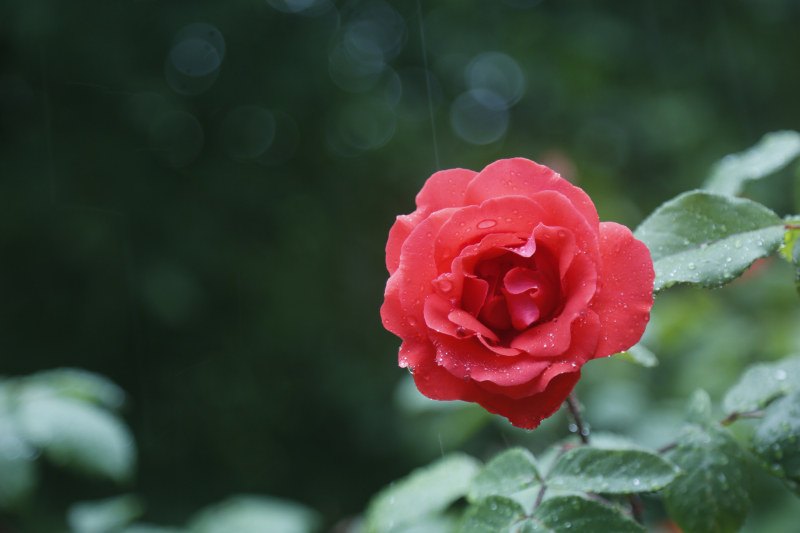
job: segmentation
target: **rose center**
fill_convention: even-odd
[[[550,251],[540,246],[531,258],[506,250],[487,254],[475,265],[474,274],[465,280],[462,302],[467,304],[462,307],[475,316],[485,325],[495,332],[503,344],[507,344],[521,332],[549,320],[558,312],[562,299],[561,284],[556,259]]]

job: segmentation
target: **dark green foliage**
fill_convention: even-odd
[[[800,496],[800,392],[794,392],[775,401],[766,408],[764,417],[752,437],[751,445],[754,453],[764,468],[773,475],[783,479],[790,489]]]
[[[732,533],[739,530],[745,520],[751,505],[749,481],[743,452],[729,431],[714,424],[703,425],[689,424],[678,437],[677,446],[667,457],[686,473],[679,477],[664,490],[665,501],[670,514],[685,533]]]

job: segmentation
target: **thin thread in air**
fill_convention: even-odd
[[[426,45],[421,8],[421,0],[417,0],[420,33],[423,59],[423,64],[425,69],[425,73],[428,97],[429,109],[436,166],[437,171],[441,169],[439,158],[436,131],[435,129],[434,114],[431,81],[428,66]]]

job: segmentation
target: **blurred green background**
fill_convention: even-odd
[[[120,485],[37,460],[39,483],[27,501],[0,511],[0,531],[65,531],[69,505],[133,491],[141,497],[146,522],[182,526],[198,509],[242,492],[298,501],[318,511],[322,530],[346,531],[347,523],[379,488],[450,449],[462,449],[484,459],[511,443],[524,442],[536,451],[569,432],[563,413],[529,434],[468,405],[429,403],[418,397],[395,362],[399,339],[382,329],[378,313],[387,276],[382,252],[394,216],[413,211],[415,193],[436,168],[480,168],[497,159],[521,155],[551,166],[592,195],[602,219],[634,226],[658,204],[701,183],[715,159],[751,146],[767,131],[800,128],[800,2],[793,0],[640,1],[511,0],[379,1],[286,0],[75,2],[51,0],[3,0],[0,10],[0,370],[8,378],[66,366],[104,374],[129,394],[121,410],[139,449],[135,475]],[[688,393],[702,386],[718,401],[748,363],[800,352],[799,310],[790,268],[775,259],[751,277],[714,293],[676,289],[658,298],[646,343],[663,361],[657,369],[640,369],[619,360],[588,364],[579,388],[592,428],[620,431],[656,447],[671,442]],[[781,531],[800,515],[800,505],[765,476],[755,473],[759,489],[749,531]],[[800,212],[792,168],[747,190],[782,215]]]

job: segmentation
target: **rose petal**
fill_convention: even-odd
[[[403,244],[413,230],[424,218],[421,213],[414,213],[410,215],[398,215],[395,222],[390,230],[386,248],[386,266],[391,276],[395,273],[399,265],[400,257]]]
[[[543,274],[533,271],[527,268],[518,267],[510,270],[505,276],[503,282],[505,288],[509,293],[517,295],[525,292],[534,288],[539,289],[544,283]]]
[[[545,218],[552,218],[543,207],[533,200],[522,196],[509,196],[507,197],[488,200],[479,206],[467,206],[459,209],[442,227],[437,238],[435,256],[436,263],[443,272],[449,270],[448,265],[466,246],[477,243],[488,234],[530,234],[538,223]],[[573,209],[576,215],[580,215]]]
[[[403,244],[415,227],[433,212],[446,208],[464,206],[463,199],[468,183],[478,174],[474,171],[463,169],[452,169],[438,172],[432,175],[426,182],[416,198],[417,209],[412,214],[398,216],[395,223],[390,231],[386,249],[386,264],[390,274],[394,274],[398,267]]]
[[[551,358],[563,353],[569,348],[571,340],[571,326],[573,321],[578,318],[581,312],[586,313],[589,303],[595,294],[597,283],[597,274],[595,266],[583,253],[575,256],[566,276],[568,286],[565,306],[559,316],[522,333],[511,342],[511,347],[522,350],[534,356]]]
[[[461,308],[474,316],[478,315],[486,299],[489,288],[489,284],[484,280],[469,275],[464,277],[461,301]]]
[[[639,341],[645,330],[653,302],[652,292],[655,275],[649,250],[642,242],[635,239],[627,227],[611,222],[605,222],[600,225],[601,249],[603,264],[603,287],[590,306],[600,316],[601,326],[600,340],[594,357],[603,357],[628,349]]]
[[[481,343],[478,338],[458,339],[451,336],[430,331],[430,338],[436,347],[436,362],[456,376],[462,378],[466,376],[477,381],[490,381],[502,387],[506,387],[528,383],[537,378],[552,362],[548,360],[539,359],[523,354],[515,357],[507,356],[500,357]]]
[[[498,330],[502,330],[509,329],[512,324],[506,299],[503,295],[489,300],[483,307],[478,318],[491,328]]]
[[[417,339],[421,341],[426,341],[427,339],[425,332],[409,324],[404,314],[399,295],[401,285],[399,277],[389,278],[386,286],[383,305],[381,307],[380,312],[385,328],[403,339]]]
[[[499,355],[506,356],[516,356],[522,353],[521,351],[513,348],[508,348],[498,345],[496,340],[492,339],[491,336],[488,340],[484,335],[478,334],[477,337],[484,347],[495,353]]]
[[[423,316],[425,298],[435,291],[432,282],[438,275],[432,256],[437,233],[441,227],[458,208],[452,208],[435,212],[417,226],[411,233],[403,244],[399,267],[391,277],[390,282],[397,283],[399,289],[398,296],[404,319],[414,328],[423,335],[426,329]],[[390,314],[396,308],[390,307],[385,311]]]
[[[459,335],[457,331],[458,325],[454,324],[447,316],[455,309],[451,301],[436,294],[431,294],[426,298],[424,306],[424,317],[426,326],[435,331],[449,335],[454,337],[463,338],[463,335]]]
[[[580,371],[559,374],[551,380],[543,392],[521,399],[514,399],[502,394],[497,394],[484,398],[474,400],[490,412],[506,417],[512,425],[525,429],[534,429],[540,425],[541,421],[555,413],[561,406],[580,378]]]
[[[601,265],[597,227],[591,225],[569,200],[568,198],[558,192],[552,191],[544,191],[532,195],[532,199],[545,208],[547,213],[539,220],[543,225],[551,227],[560,227],[570,231],[575,239],[578,249],[587,254],[596,265]]]
[[[494,341],[499,341],[498,337],[488,328],[472,315],[460,309],[455,309],[449,313],[448,318],[455,325],[463,328],[470,332],[478,333],[483,337],[488,338]],[[462,336],[457,334],[456,337],[460,337]]]
[[[574,234],[568,229],[561,227],[553,227],[540,224],[534,229],[534,235],[540,247],[544,247],[548,249],[558,261],[558,267],[559,277],[563,279],[574,257],[578,250]]]
[[[479,243],[466,246],[452,262],[452,272],[459,273],[474,274],[475,265],[480,261],[497,255],[511,251],[516,251],[519,246],[523,244],[525,240],[514,234],[507,233],[503,234],[490,234],[485,236]]]
[[[480,394],[475,385],[458,378],[436,363],[434,359],[435,348],[429,343],[425,348],[425,355],[419,358],[420,363],[413,368],[413,377],[418,390],[426,397],[437,400],[455,400],[476,401]]]
[[[541,191],[555,191],[565,196],[589,223],[593,233],[597,232],[599,220],[595,207],[588,195],[581,189],[572,185],[550,169],[524,158],[516,158],[496,161],[485,168],[476,176],[470,182],[463,200],[465,205],[478,205],[489,199],[517,195],[532,196]]]
[[[426,214],[446,208],[465,206],[464,199],[468,185],[478,173],[471,170],[458,168],[439,171],[432,175],[425,183],[415,199],[418,210]]]
[[[407,340],[402,342],[399,352],[399,367],[404,368],[409,367],[414,368],[435,357],[435,350],[431,350],[432,345],[429,341],[421,342]]]
[[[526,329],[539,319],[540,313],[539,308],[528,293],[518,294],[513,294],[504,289],[503,290],[506,297],[508,310],[511,317],[511,322],[515,329],[522,331]]]
[[[587,311],[587,315],[575,321],[572,327],[572,336],[574,341],[567,351],[556,360],[551,362],[538,378],[518,385],[500,387],[490,380],[478,382],[482,388],[492,393],[503,394],[515,399],[521,399],[543,391],[551,379],[562,373],[569,372],[574,372],[582,367],[587,361],[591,359],[596,347],[600,329],[600,321],[597,315],[591,311]]]

